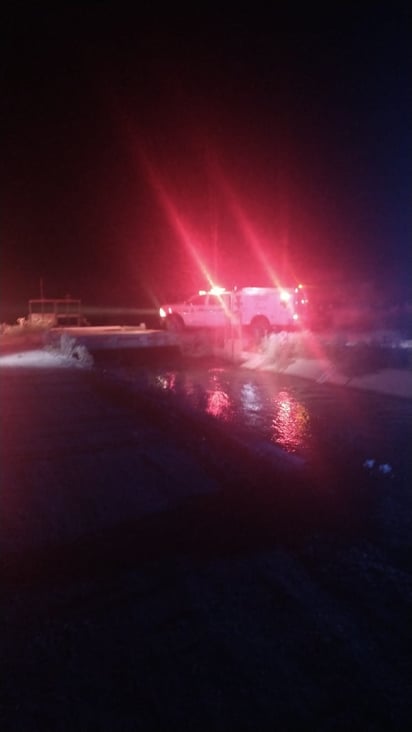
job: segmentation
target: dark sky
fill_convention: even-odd
[[[99,3],[28,10],[25,4],[13,3],[4,21],[1,257],[2,305],[38,296],[41,277],[47,297],[73,295],[87,302],[134,307],[205,286],[207,275],[223,284],[263,284],[276,278],[312,282],[342,277],[388,283],[389,288],[407,288],[411,272],[411,193],[410,18],[404,6],[394,4],[344,13],[289,12],[245,10],[173,12],[122,9],[121,4]]]

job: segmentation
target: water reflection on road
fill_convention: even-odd
[[[372,458],[385,462],[402,464],[410,470],[409,443],[411,438],[412,406],[410,399],[405,401],[381,395],[325,385],[274,373],[254,371],[228,366],[192,362],[186,367],[147,369],[143,372],[134,372],[133,377],[137,386],[176,401],[180,406],[207,414],[234,428],[242,427],[292,453],[308,456],[336,453],[341,459],[355,459]]]
[[[290,452],[294,452],[305,445],[308,440],[310,433],[310,416],[306,407],[291,394],[287,390],[283,389],[274,400],[274,416],[272,421],[273,431],[272,439]]]
[[[214,416],[224,420],[228,420],[233,409],[233,405],[229,395],[225,389],[220,376],[222,374],[223,370],[214,369],[210,375],[210,379],[207,390],[207,401],[206,412]]]
[[[310,436],[310,413],[303,403],[296,399],[292,393],[284,388],[273,395],[268,396],[262,393],[262,385],[252,381],[248,381],[241,386],[240,395],[240,401],[244,415],[247,417],[247,421],[250,425],[259,424],[263,414],[267,414],[271,421],[270,439],[290,452],[294,452],[304,447]]]
[[[310,413],[306,405],[294,395],[290,389],[280,388],[274,375],[254,374],[220,367],[212,367],[206,370],[168,371],[156,375],[154,381],[155,386],[166,392],[170,392],[199,409],[221,420],[257,429],[266,438],[280,445],[289,452],[295,452],[304,449],[310,440]]]

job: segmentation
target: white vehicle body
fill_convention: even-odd
[[[165,304],[159,309],[161,320],[168,328],[179,329],[186,327],[191,328],[215,328],[224,327],[231,323],[235,325],[250,326],[264,333],[272,330],[295,327],[299,320],[299,311],[298,302],[306,302],[301,296],[301,288],[276,288],[246,287],[238,290],[224,290],[220,288],[214,288],[208,292],[202,291],[183,302]]]

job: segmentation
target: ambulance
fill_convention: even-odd
[[[251,331],[258,338],[272,332],[295,329],[304,323],[304,315],[307,302],[303,287],[300,285],[294,288],[268,287],[246,287],[230,290],[218,287],[214,287],[207,291],[202,290],[183,302],[163,304],[159,311],[161,325],[171,330],[178,331],[188,328],[223,328],[229,326],[243,326]]]

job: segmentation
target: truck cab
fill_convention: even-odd
[[[209,291],[200,291],[185,301],[178,303],[169,303],[162,306],[159,312],[162,325],[171,330],[180,330],[185,327],[190,328],[218,328],[223,327],[229,323],[232,316],[232,292],[220,288],[213,288]]]

